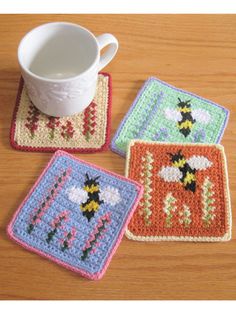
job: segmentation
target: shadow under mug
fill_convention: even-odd
[[[118,48],[118,40],[111,34],[103,34],[96,37],[88,30],[76,24],[61,22],[47,23],[35,28],[25,35],[21,41],[18,48],[18,59],[25,85],[29,96],[34,105],[42,112],[49,115],[58,117],[69,116],[83,111],[91,102],[95,96],[98,74],[98,72],[110,62],[114,57]],[[100,56],[100,51],[107,45],[110,47]]]

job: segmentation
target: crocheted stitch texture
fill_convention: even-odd
[[[65,267],[91,279],[98,279],[102,277],[115,251],[121,240],[133,212],[142,194],[143,188],[138,183],[78,159],[67,153],[61,151],[57,151],[15,214],[7,229],[9,237],[27,249],[37,253]]]
[[[120,155],[125,156],[128,144],[131,139],[139,139],[166,142],[187,142],[198,143],[196,142],[219,143],[227,123],[229,114],[228,110],[210,101],[196,95],[174,87],[156,78],[152,77],[147,80],[142,88],[139,92],[134,102],[118,128],[111,144],[111,149]]]
[[[25,89],[22,77],[20,81],[19,89],[13,116],[10,134],[10,140],[11,144],[15,149],[29,151],[39,151],[46,152],[55,151],[61,148],[69,152],[77,152],[86,153],[106,150],[109,146],[110,136],[111,100],[111,76],[107,73],[100,73],[98,76],[98,83],[95,97],[93,101],[82,113],[68,117],[59,118],[48,116],[40,112],[33,104],[28,97],[26,87]]]
[[[130,142],[127,158],[126,176],[144,185],[144,194],[128,226],[126,233],[127,237],[134,240],[143,241],[175,240],[188,241],[226,241],[230,239],[231,235],[231,217],[230,200],[226,160],[223,146],[216,144],[190,144],[151,142],[139,140],[134,140]]]

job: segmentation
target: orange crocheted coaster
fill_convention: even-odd
[[[173,240],[188,241],[226,241],[230,239],[231,235],[231,214],[227,172],[226,160],[223,146],[216,144],[184,144],[153,142],[147,142],[139,140],[135,140],[130,142],[127,161],[126,176],[143,184],[144,188],[144,195],[137,208],[128,226],[126,233],[127,237],[134,240],[145,241]]]

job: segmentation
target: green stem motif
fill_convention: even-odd
[[[215,213],[214,213],[216,208],[214,205],[215,201],[214,196],[213,198],[214,193],[213,189],[214,185],[210,180],[209,177],[206,177],[203,183],[202,188],[202,206],[203,204],[202,211],[202,219],[205,227],[209,227],[214,219],[215,219]]]
[[[110,213],[108,213],[99,219],[99,220],[95,228],[90,235],[89,239],[88,239],[84,248],[83,249],[81,259],[83,262],[88,257],[90,253],[94,252],[96,248],[99,244],[99,238],[100,240],[106,230],[108,223],[109,225],[111,221],[110,217]]]
[[[185,228],[189,227],[192,221],[191,216],[191,212],[189,207],[185,204],[183,206],[183,210],[179,212],[179,217],[180,215],[179,222],[179,223],[185,227]]]
[[[53,129],[49,131],[49,135],[51,141],[52,139],[53,141],[54,137],[55,130]]]
[[[53,238],[57,231],[57,230],[56,226],[53,230],[48,233],[48,236],[46,240],[49,245],[50,242]]]
[[[146,155],[142,158],[141,174],[141,178],[140,183],[144,186],[144,190],[143,199],[140,203],[140,207],[141,207],[140,211],[140,215],[144,216],[144,221],[147,226],[151,225],[151,221],[150,219],[152,214],[151,207],[151,202],[152,194],[151,196],[152,190],[152,176],[153,176],[152,172],[154,159],[153,158],[153,154],[148,151],[147,151]]]
[[[64,251],[69,249],[72,245],[75,239],[76,234],[77,232],[75,228],[73,227],[69,232],[65,232],[64,234],[64,238],[62,239],[61,240],[61,251],[64,252]]]
[[[35,208],[32,215],[31,216],[30,221],[27,228],[27,232],[30,234],[31,234],[37,224],[41,221],[42,217],[45,213],[49,207],[51,203],[54,199],[56,194],[60,188],[61,188],[64,183],[66,179],[66,178],[71,171],[69,168],[68,170],[64,171],[60,176],[56,178],[56,182],[55,183],[51,188],[47,195],[39,206],[40,207]]]
[[[166,215],[166,217],[165,221],[166,227],[170,228],[172,226],[172,222],[173,214],[176,210],[177,208],[175,205],[176,201],[177,201],[175,197],[171,194],[173,193],[168,193],[166,196],[164,201],[164,205],[163,210]]]
[[[48,244],[50,243],[57,232],[58,230],[59,229],[63,227],[63,222],[67,221],[68,219],[68,211],[62,211],[57,217],[52,220],[51,225],[52,229],[48,232],[47,238],[46,240]]]
[[[97,103],[93,102],[85,109],[84,113],[83,122],[83,130],[82,132],[87,142],[89,142],[93,135],[95,131],[96,121],[96,104]]]

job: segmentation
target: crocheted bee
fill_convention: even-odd
[[[101,204],[105,203],[109,204],[113,206],[120,202],[120,194],[118,189],[108,186],[101,190],[98,180],[101,177],[90,178],[86,172],[86,179],[82,188],[73,186],[67,190],[68,198],[74,203],[78,204],[83,214],[89,222],[93,218],[95,214],[99,209]]]
[[[161,170],[159,171],[158,175],[167,182],[180,182],[185,189],[190,191],[195,192],[196,188],[196,171],[208,169],[213,163],[203,156],[197,156],[195,155],[188,159],[186,159],[180,150],[175,154],[169,153],[171,162],[172,162],[172,166],[163,166]]]
[[[205,110],[203,109],[196,109],[192,110],[191,105],[191,100],[183,101],[179,98],[178,97],[179,102],[177,105],[177,109],[166,108],[165,111],[165,117],[169,120],[171,120],[177,123],[177,128],[178,128],[180,133],[181,133],[186,137],[190,134],[194,124],[197,122],[200,122],[204,124],[208,124],[210,122],[211,118],[210,114]]]

